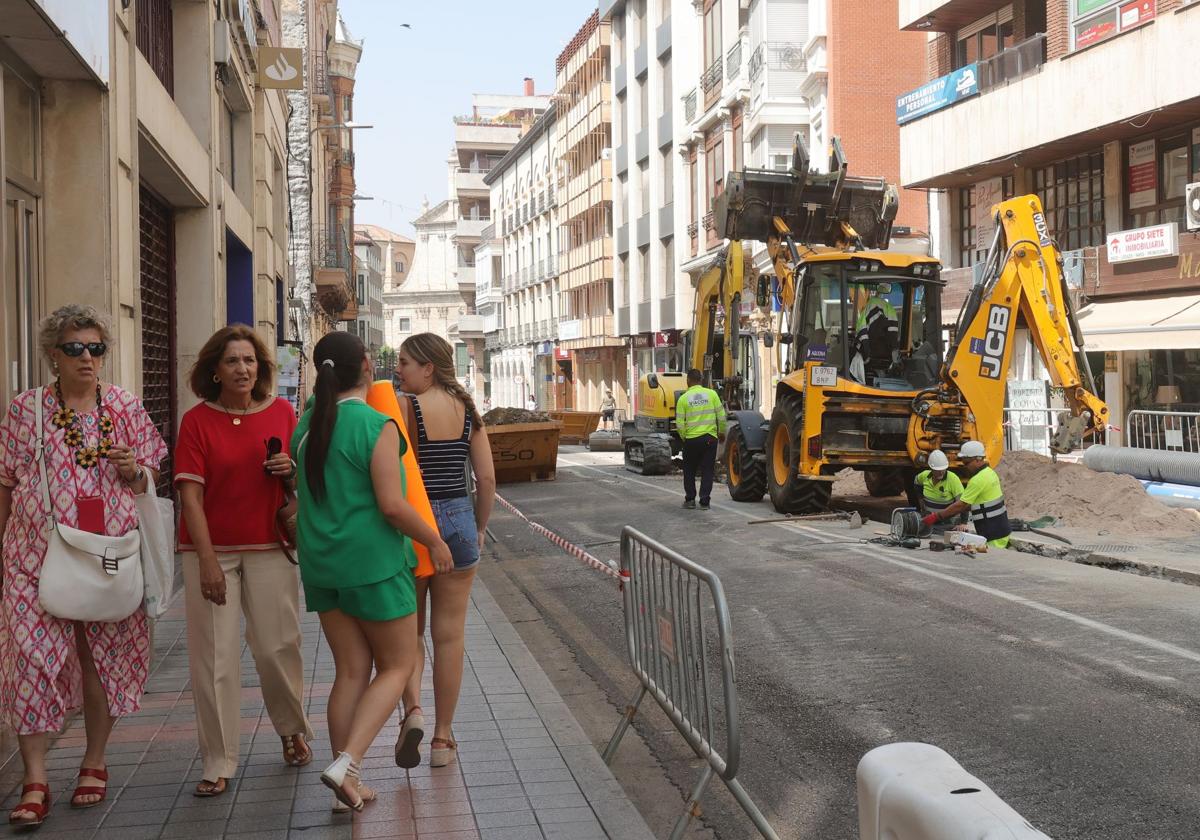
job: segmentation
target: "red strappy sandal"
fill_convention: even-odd
[[[108,775],[106,768],[97,769],[84,767],[79,769],[78,778],[80,783],[73,792],[70,804],[72,808],[80,809],[92,807],[106,800]],[[103,787],[82,784],[86,777],[107,783]],[[100,796],[93,802],[77,802],[79,798],[85,796]]]
[[[43,792],[43,800],[39,802],[21,802],[10,812],[9,823],[18,831],[25,831],[39,827],[45,820],[48,814],[51,802],[49,785],[43,783],[29,783],[22,786],[21,798],[32,792]],[[23,817],[19,818],[14,815],[20,812],[32,813],[36,817],[32,818]]]

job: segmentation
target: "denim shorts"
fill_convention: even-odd
[[[456,572],[472,568],[479,562],[478,531],[471,498],[466,495],[458,498],[429,500],[441,535],[452,555]]]

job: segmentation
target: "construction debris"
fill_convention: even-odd
[[[483,419],[486,426],[495,426],[545,422],[550,422],[552,418],[548,413],[539,411],[531,411],[519,408],[497,407],[484,414]]]

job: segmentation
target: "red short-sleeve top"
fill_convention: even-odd
[[[298,420],[291,404],[279,397],[251,412],[227,411],[214,403],[202,403],[187,411],[182,420],[174,457],[174,482],[199,482],[204,488],[204,510],[214,551],[235,552],[275,549],[279,544],[274,515],[285,499],[281,480],[266,473],[263,464],[267,456],[267,441],[273,437],[279,438],[283,452],[290,452],[290,441]],[[181,519],[179,530],[179,550],[194,550],[186,523]]]

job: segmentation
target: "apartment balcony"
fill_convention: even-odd
[[[459,337],[466,339],[482,339],[486,336],[484,330],[485,326],[483,316],[476,313],[469,312],[458,317],[457,324]]]
[[[331,192],[337,195],[351,196],[355,191],[355,182],[354,173],[355,157],[353,151],[346,149],[337,149],[334,155],[329,187]]]
[[[725,68],[726,80],[731,83],[740,77],[742,70],[742,44],[740,40],[728,50],[726,55]]]
[[[461,263],[457,265],[456,274],[456,279],[459,290],[474,293],[476,286],[476,266]]]
[[[809,68],[804,44],[784,41],[767,41],[756,44],[746,64],[746,76],[751,88],[752,101],[769,100],[800,103],[801,89],[809,72]]]
[[[486,217],[480,218],[460,218],[457,220],[456,231],[456,238],[461,241],[468,240],[481,241],[484,228],[491,224],[491,219]]]
[[[490,169],[472,169],[459,167],[455,173],[455,191],[460,196],[484,198],[490,196],[490,188],[484,182],[484,178]]]
[[[698,90],[694,89],[684,96],[684,100],[685,121],[690,124],[695,120],[697,112],[698,102]]]
[[[719,55],[706,69],[700,80],[700,88],[703,92],[704,111],[710,108],[719,98],[723,78],[722,59]]]
[[[978,20],[987,14],[999,10],[1007,4],[1007,0],[899,0],[899,28],[917,31],[926,31],[953,32]]]
[[[321,308],[334,320],[352,320],[357,318],[358,308],[351,280],[354,266],[354,258],[347,232],[340,228],[314,228],[312,242],[312,265],[314,281],[317,288],[317,300]]]
[[[1163,56],[1186,55],[1194,46],[1200,20],[1192,12],[1162,16],[1154,24],[1129,31],[1060,60],[1032,66],[1033,62],[1000,58],[998,72],[987,70],[992,88],[902,125],[900,131],[902,185],[916,187],[952,186],[969,180],[973,182],[1011,172],[1013,158],[1020,153],[1021,166],[1031,168],[1098,149],[1105,142],[1138,136],[1138,115],[1154,113],[1154,124],[1167,126],[1194,119],[1195,81],[1185,73],[1161,73],[1150,86],[1128,74],[1112,72],[1114,68],[1159,66]],[[1053,118],[1014,120],[1012,114],[1024,112],[1030,102],[1054,102]],[[995,83],[994,79],[1018,68],[1024,75],[1014,81]],[[1041,50],[1036,38],[1032,48],[1023,43],[1011,49]],[[1102,92],[1098,92],[1096,79],[1105,79]]]
[[[493,352],[501,349],[502,344],[503,331],[485,333],[485,349]]]

